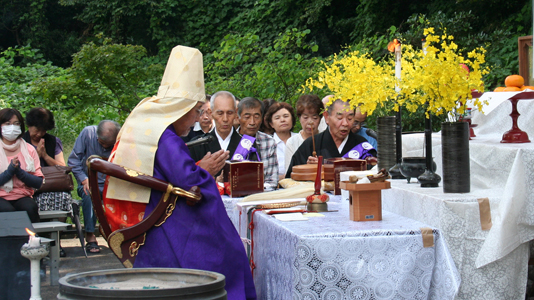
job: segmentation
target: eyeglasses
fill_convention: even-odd
[[[355,126],[361,127],[365,127],[367,125],[366,122],[367,121],[353,121],[353,127],[357,127]]]

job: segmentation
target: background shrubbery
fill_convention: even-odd
[[[105,119],[123,120],[139,100],[156,93],[170,49],[177,44],[197,47],[204,53],[206,86],[208,94],[222,89],[231,91],[239,97],[252,96],[294,103],[303,92],[302,87],[306,78],[313,77],[323,65],[331,60],[333,54],[356,50],[368,52],[375,60],[388,59],[391,55],[386,49],[387,43],[396,37],[404,43],[420,47],[423,28],[434,27],[453,35],[457,44],[466,52],[483,45],[487,50],[486,59],[491,71],[485,78],[487,91],[501,85],[508,74],[518,73],[517,37],[532,34],[532,1],[479,1],[403,0],[368,0],[352,1],[330,0],[229,0],[214,1],[200,0],[128,0],[0,0],[2,26],[0,30],[0,103],[1,107],[14,107],[24,112],[35,106],[46,106],[55,113],[57,125],[54,133],[62,139],[68,153],[77,135],[83,127]],[[418,112],[404,116],[403,123],[405,131],[422,130],[424,115]],[[388,115],[388,111],[378,111],[369,118],[372,127],[377,114]],[[318,91],[320,98],[329,91]],[[433,123],[439,127],[438,119]]]

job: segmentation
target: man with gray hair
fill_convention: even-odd
[[[314,136],[315,146],[311,137],[304,141],[294,154],[286,174],[286,178],[290,178],[293,166],[307,164],[317,164],[318,158],[312,155],[315,149],[317,156],[323,156],[324,159],[342,157],[357,159],[368,159],[377,156],[377,152],[373,146],[363,137],[355,134],[351,132],[355,116],[355,110],[351,108],[349,103],[339,99],[337,99],[327,107],[327,111],[323,114],[328,126],[326,130]]]
[[[92,155],[97,155],[106,158],[110,156],[113,147],[116,141],[117,136],[120,130],[120,126],[117,122],[109,120],[103,120],[96,126],[93,125],[85,127],[76,139],[73,149],[68,159],[68,165],[73,168],[72,171],[78,183],[77,192],[82,199],[82,208],[84,219],[86,244],[87,252],[92,253],[99,253],[100,249],[98,246],[94,232],[96,224],[96,216],[93,212],[86,159]],[[99,183],[100,193],[102,193],[106,176],[99,172],[98,185]]]
[[[273,137],[265,133],[259,131],[259,129],[263,119],[264,113],[263,103],[257,99],[252,97],[246,97],[239,102],[238,109],[238,116],[240,125],[237,131],[241,136],[246,135],[256,138],[252,146],[258,151],[254,154],[249,155],[249,159],[252,160],[262,161],[264,164],[264,182],[266,188],[276,188],[278,184],[278,164],[276,143]]]
[[[225,91],[219,91],[212,95],[210,99],[210,106],[212,113],[212,117],[216,128],[207,134],[213,137],[212,141],[206,144],[198,145],[190,148],[191,157],[197,162],[199,166],[206,170],[211,174],[215,176],[219,176],[226,160],[234,154],[241,137],[233,127],[233,122],[237,115],[236,108],[236,99],[232,93]]]

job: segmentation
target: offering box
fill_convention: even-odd
[[[264,179],[263,162],[250,161],[238,162],[233,162],[227,161],[224,167],[223,181],[229,183],[229,191],[231,197],[243,197],[252,194],[259,193],[264,191]]]
[[[392,184],[388,181],[372,183],[362,183],[364,184],[351,183],[343,180],[340,184],[340,188],[349,191],[349,210],[350,220],[355,221],[377,221],[382,220],[382,214],[381,191],[383,189],[389,189]]]

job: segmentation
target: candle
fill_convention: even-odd
[[[388,44],[388,50],[395,53],[395,76],[397,80],[397,82],[395,86],[395,90],[398,94],[400,92],[400,88],[399,85],[401,78],[401,44],[398,39],[394,39],[393,41]]]
[[[39,237],[35,237],[35,233],[34,233],[27,228],[26,229],[27,233],[28,231],[29,237],[28,246],[31,247],[36,247],[40,246],[41,242],[41,240]]]
[[[395,75],[398,81],[399,83],[401,79],[401,45],[399,42],[395,47]],[[400,92],[400,88],[398,84],[396,84],[395,89],[398,94]]]

